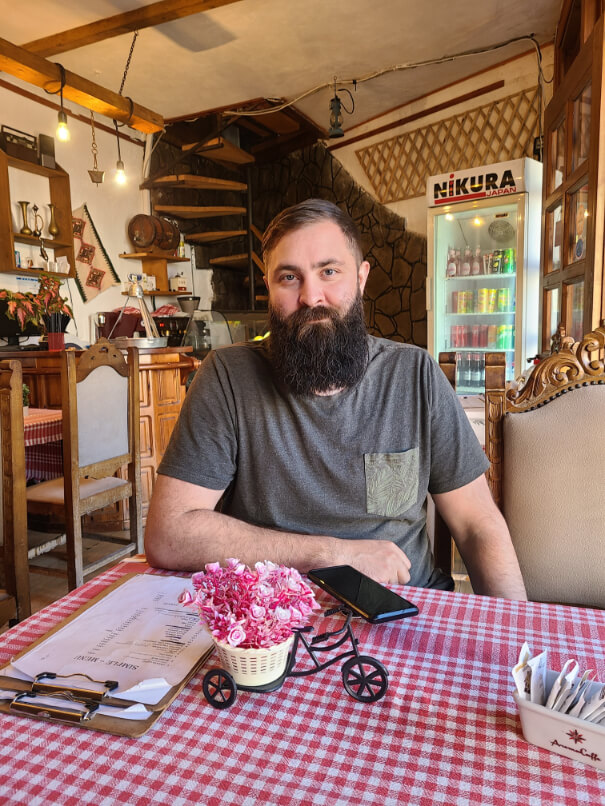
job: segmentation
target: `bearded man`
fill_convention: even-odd
[[[148,514],[145,541],[147,558],[153,565],[178,570],[200,570],[205,564],[234,556],[248,564],[267,559],[306,570],[347,563],[380,582],[453,589],[452,579],[434,567],[426,526],[426,501],[429,491],[456,540],[475,592],[524,600],[525,590],[507,527],[490,494],[484,475],[488,463],[461,407],[439,367],[424,349],[368,336],[364,322],[362,296],[370,267],[363,257],[359,233],[348,215],[329,202],[311,199],[282,211],[267,228],[262,243],[269,302],[270,336],[267,340],[229,346],[212,352],[202,364],[190,388],[162,462]]]

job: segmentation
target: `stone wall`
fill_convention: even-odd
[[[313,146],[290,155],[279,162],[255,167],[252,172],[253,219],[257,227],[263,231],[275,214],[285,207],[311,197],[316,197],[332,201],[348,211],[360,230],[365,257],[370,262],[371,268],[364,295],[367,325],[371,333],[395,340],[427,347],[426,291],[426,237],[405,231],[404,220],[379,203],[356,183],[335,157],[319,142]]]
[[[377,201],[357,183],[321,142],[288,156],[278,162],[254,166],[250,172],[253,203],[252,220],[262,232],[274,216],[285,207],[311,197],[333,201],[350,214],[360,230],[364,253],[371,266],[364,296],[367,326],[372,334],[425,347],[427,342],[426,297],[426,237],[405,230],[404,220]],[[235,311],[249,308],[249,294],[246,272],[214,267],[212,280],[214,297],[213,307],[219,310]],[[190,205],[245,204],[244,193],[165,189],[151,194],[154,202]],[[196,266],[208,268],[210,258],[247,251],[246,239],[236,239],[211,246],[196,246]],[[246,181],[246,174],[241,176],[200,156],[190,158],[190,168],[181,164],[177,170]],[[239,217],[178,222],[184,233],[212,229],[240,229],[244,222]],[[154,153],[152,171],[175,172],[175,150],[161,142]],[[262,280],[259,275],[256,292],[263,294]]]

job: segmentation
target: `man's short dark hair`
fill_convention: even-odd
[[[363,259],[363,253],[360,234],[349,214],[330,201],[319,199],[308,199],[282,211],[274,218],[265,231],[262,241],[263,262],[267,265],[268,256],[285,235],[306,226],[327,221],[333,222],[340,228],[355,259],[359,265]]]

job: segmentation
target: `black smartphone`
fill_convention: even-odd
[[[372,623],[380,623],[416,615],[419,611],[417,606],[350,566],[344,565],[310,570],[307,575],[310,579],[337,599],[350,607],[352,611]]]

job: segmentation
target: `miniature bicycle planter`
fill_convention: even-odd
[[[205,674],[202,685],[204,696],[213,707],[220,709],[227,708],[234,703],[238,690],[267,692],[278,690],[287,677],[305,677],[320,671],[346,658],[342,666],[343,685],[348,694],[359,702],[372,703],[383,697],[388,688],[388,671],[379,661],[369,656],[360,654],[358,648],[358,639],[354,636],[351,626],[352,613],[345,605],[327,610],[324,615],[329,616],[341,611],[346,617],[345,624],[339,629],[317,635],[309,641],[305,635],[313,632],[313,627],[307,626],[293,629],[292,647],[283,673],[272,681],[261,685],[237,684],[232,674],[225,668],[213,668]],[[313,663],[313,667],[302,670],[294,670],[299,642],[303,644]],[[317,659],[317,654],[337,649],[348,641],[350,642],[351,648],[322,663]],[[337,640],[332,643],[322,643],[338,636]]]

